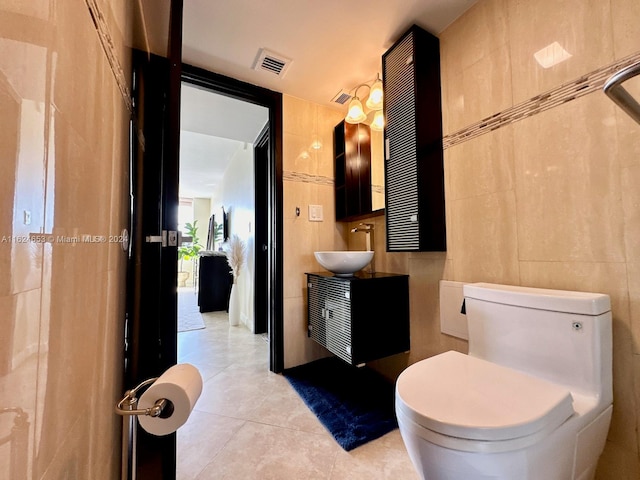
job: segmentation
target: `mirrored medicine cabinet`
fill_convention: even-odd
[[[383,214],[385,206],[383,145],[384,141],[383,132],[375,130],[365,123],[352,124],[342,121],[334,128],[335,181],[336,197],[336,221],[350,221],[377,214]]]

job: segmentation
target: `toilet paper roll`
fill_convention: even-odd
[[[179,364],[170,368],[157,379],[141,396],[138,403],[138,409],[144,409],[153,407],[157,400],[164,398],[170,401],[173,405],[173,411],[164,409],[166,413],[170,412],[169,418],[161,418],[167,414],[165,413],[158,417],[144,416],[138,416],[139,422],[142,428],[153,435],[160,436],[167,435],[174,432],[186,422],[202,391],[202,378],[197,368],[190,364]]]

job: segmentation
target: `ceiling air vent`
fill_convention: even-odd
[[[333,103],[337,103],[341,105],[343,105],[347,103],[352,97],[352,95],[346,90],[341,90],[332,98],[331,102]]]
[[[283,78],[292,61],[292,60],[263,48],[259,52],[255,63],[253,69],[257,71],[266,71]]]

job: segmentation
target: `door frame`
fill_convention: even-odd
[[[267,225],[267,233],[271,255],[268,282],[266,277],[260,278],[256,275],[256,289],[267,289],[271,283],[267,323],[269,339],[269,369],[278,374],[284,367],[283,302],[283,157],[282,141],[283,133],[282,108],[282,94],[187,64],[183,64],[181,79],[185,82],[228,97],[266,107],[269,112],[269,179],[261,179],[270,183],[268,190],[270,192],[268,205],[264,208],[255,208],[256,216],[261,215],[260,222],[256,217],[256,224],[263,222]]]

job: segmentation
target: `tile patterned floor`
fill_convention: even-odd
[[[284,377],[268,371],[268,346],[262,335],[254,335],[242,327],[229,327],[226,312],[211,312],[203,315],[206,329],[179,333],[178,338],[179,362],[188,362],[198,367],[204,379],[203,392],[188,422],[178,431],[178,480],[210,480],[214,479],[243,480],[374,480],[378,479],[413,480],[417,478],[403,444],[398,430],[349,452],[343,451],[296,394]]]

